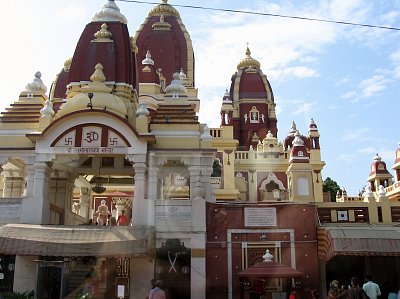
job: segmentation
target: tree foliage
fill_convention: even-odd
[[[332,202],[336,201],[336,197],[337,191],[341,189],[341,188],[336,181],[333,180],[329,177],[327,177],[323,182],[323,192],[329,192],[331,195],[331,200]]]

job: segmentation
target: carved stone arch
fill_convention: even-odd
[[[94,111],[88,111],[72,113],[63,116],[55,121],[40,134],[33,134],[28,137],[36,139],[36,153],[57,153],[68,154],[68,149],[85,148],[108,148],[100,150],[99,154],[147,154],[147,141],[153,140],[155,136],[140,136],[137,132],[127,121],[107,111]],[[84,141],[84,132],[89,133],[89,130],[97,138],[94,143],[90,138]],[[60,139],[64,137],[67,138],[63,144],[60,143]],[[92,153],[96,154],[96,150]]]
[[[261,183],[260,190],[264,190],[266,189],[266,185],[270,184],[272,182],[276,183],[281,191],[286,191],[286,188],[284,187],[282,182],[276,177],[275,173],[271,172],[270,172],[265,180]]]

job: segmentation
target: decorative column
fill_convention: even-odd
[[[191,267],[196,270],[191,272],[191,298],[196,299],[205,298],[206,288],[206,275],[205,271],[206,265],[205,259],[206,243],[206,221],[205,192],[204,184],[201,181],[201,176],[193,177],[192,174],[197,174],[197,167],[191,167],[189,168],[191,175],[191,188],[190,193],[192,201],[192,228],[196,233],[191,235]],[[206,177],[210,178],[211,173],[206,172],[202,178]]]
[[[150,165],[148,169],[148,186],[147,190],[148,198],[152,200],[160,199],[161,198],[159,190],[159,182],[158,177],[159,167],[152,165]]]
[[[193,191],[195,190],[196,184],[199,180],[201,183],[201,167],[199,166],[189,166],[188,168],[190,175],[189,189],[190,195],[190,200],[192,200],[192,202],[195,198],[194,192]]]
[[[212,166],[214,161],[214,157],[206,156],[200,159],[202,167],[201,176],[201,181],[203,185],[204,190],[204,194],[203,198],[207,201],[214,202],[215,195],[214,194],[213,189],[211,185],[211,175],[213,171],[213,170]]]
[[[27,174],[26,179],[26,192],[25,196],[28,198],[29,197],[33,197],[34,180],[35,170],[34,164],[27,164],[26,167]]]
[[[135,183],[134,190],[134,197],[132,205],[132,224],[135,226],[148,226],[155,225],[150,222],[153,216],[153,209],[151,203],[146,197],[146,185],[147,181],[146,174],[147,170],[146,159],[146,154],[135,154],[132,160],[132,155],[127,157],[132,161],[133,159],[133,166],[135,173],[134,179]]]
[[[89,188],[85,187],[80,187],[80,206],[79,215],[85,218],[86,219],[88,219],[93,216],[91,215],[89,216],[90,203],[91,195],[91,191]]]
[[[47,162],[36,162],[34,167],[35,169],[33,183],[33,192],[32,196],[28,196],[22,201],[21,216],[21,223],[42,224],[49,224],[50,205],[48,197],[48,188],[49,184],[50,176],[52,170],[47,164]]]

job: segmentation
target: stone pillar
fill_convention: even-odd
[[[253,169],[250,169],[248,173],[248,179],[249,185],[248,189],[249,193],[249,201],[253,202],[257,202],[257,196],[258,190],[257,185],[258,187],[257,180],[257,171]]]
[[[26,192],[25,196],[28,198],[29,197],[33,197],[34,179],[35,172],[35,168],[33,164],[27,164],[26,167],[27,172],[26,181]]]
[[[49,181],[51,172],[51,168],[47,164],[47,162],[35,162],[35,169],[33,185],[33,192],[32,196],[27,197],[22,201],[21,214],[21,223],[42,224],[49,224],[50,204],[48,197],[48,193]]]
[[[37,268],[37,264],[34,262],[40,258],[37,256],[16,256],[15,263],[14,282],[13,291],[18,292],[24,292],[34,290],[36,295],[36,290]]]
[[[147,180],[146,174],[147,170],[146,159],[146,155],[134,155],[133,162],[134,162],[133,166],[135,173],[134,179],[135,183],[134,190],[134,197],[132,205],[132,222],[134,226],[147,226],[152,225],[151,220],[153,213],[151,202],[146,198]]]
[[[154,277],[154,271],[153,273],[154,265],[154,259],[148,258],[140,258],[136,257],[131,259],[130,265],[131,271],[130,278],[131,276],[130,282],[131,280],[130,287],[130,298],[138,299],[142,299],[147,297],[149,293],[151,286],[151,281]]]
[[[80,211],[79,215],[85,218],[86,219],[88,219],[92,217],[92,215],[89,215],[90,203],[91,195],[91,191],[90,189],[85,187],[81,187],[80,190]]]
[[[190,177],[189,188],[190,196],[190,200],[194,201],[195,197],[193,190],[195,190],[196,184],[200,179],[200,183],[201,181],[201,167],[199,166],[189,166],[188,169],[189,169]]]
[[[201,233],[203,234],[198,234],[192,235],[191,246],[191,268],[193,269],[191,272],[191,299],[202,299],[206,298],[206,259],[205,261],[206,254],[205,247],[205,243],[206,238],[205,233]]]
[[[148,191],[147,189],[148,198],[152,200],[160,199],[161,198],[160,193],[160,189],[158,177],[159,167],[152,165],[148,168]]]
[[[213,171],[213,170],[212,166],[214,161],[214,157],[210,157],[208,156],[206,157],[202,157],[201,160],[202,169],[201,174],[201,181],[203,185],[204,191],[204,197],[207,201],[214,202],[215,198],[215,197],[211,184],[211,175]]]

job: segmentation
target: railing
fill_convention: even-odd
[[[371,203],[358,201],[347,201],[340,205],[340,203],[317,203],[317,214],[320,223],[384,223],[388,224],[394,222],[400,222],[400,202],[375,202]]]
[[[390,186],[385,188],[385,193],[387,193],[387,195],[391,195],[389,194],[395,191],[400,191],[399,188],[400,190],[400,181],[398,181],[396,182]]]
[[[238,160],[245,160],[249,159],[249,152],[247,151],[239,151],[235,152],[235,159]]]
[[[365,199],[361,196],[349,196],[351,197],[345,196],[338,196],[340,197],[336,197],[336,202],[363,202],[364,200]]]
[[[221,130],[220,128],[210,128],[209,131],[210,131],[210,135],[214,138],[220,138],[222,137]]]

